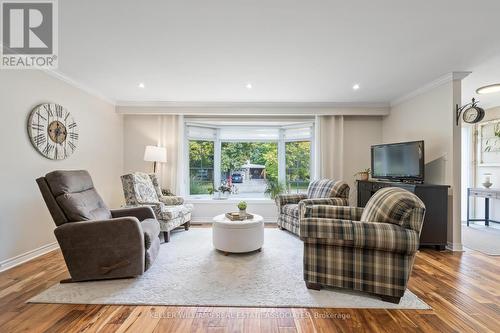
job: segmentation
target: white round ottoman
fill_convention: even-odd
[[[213,246],[217,249],[223,251],[226,255],[229,253],[240,253],[249,252],[261,249],[264,241],[264,225],[262,216],[254,214],[254,218],[249,220],[239,221],[232,221],[225,217],[224,213],[213,218],[212,234],[213,242]]]

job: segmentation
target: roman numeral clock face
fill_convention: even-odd
[[[76,123],[70,113],[60,105],[56,104],[41,104],[33,109],[28,120],[28,132],[33,146],[45,157],[54,160],[62,160],[70,156],[76,149],[78,141],[78,128]]]

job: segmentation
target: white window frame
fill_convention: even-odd
[[[189,141],[194,140],[214,141],[214,184],[221,184],[221,154],[223,142],[264,142],[271,143],[276,142],[278,145],[278,181],[286,183],[286,151],[285,147],[287,142],[293,142],[310,141],[310,180],[315,179],[315,157],[316,153],[315,148],[315,125],[314,121],[285,126],[265,126],[267,127],[279,130],[279,135],[277,140],[259,139],[221,139],[220,131],[222,127],[244,128],[251,129],[257,126],[233,125],[210,125],[187,121],[184,124],[185,128],[184,131],[185,135],[184,140],[185,153],[184,157],[186,174],[189,178],[190,173],[189,166]],[[189,137],[189,132],[188,128],[190,126],[211,128],[215,130],[215,138],[193,138]],[[300,128],[306,127],[310,127],[310,134],[309,138],[285,139],[285,132],[287,129]],[[188,197],[193,197],[190,192],[190,181],[186,181],[186,193]]]

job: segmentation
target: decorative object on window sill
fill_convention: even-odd
[[[478,101],[472,98],[472,102],[459,107],[457,103],[456,108],[456,124],[458,127],[460,117],[463,111],[463,121],[467,123],[472,124],[476,123],[482,120],[485,115],[485,110],[477,106]]]
[[[158,162],[163,163],[167,162],[167,152],[165,147],[155,146],[146,146],[144,156],[144,161],[151,162],[153,162],[153,172],[156,173],[156,167]]]
[[[354,177],[357,177],[357,180],[366,181],[369,179],[369,175],[371,174],[371,170],[372,169],[368,168],[367,169],[360,171],[355,174],[354,173]]]
[[[242,202],[239,202],[238,206],[240,217],[244,217],[248,214],[246,213],[247,203],[244,201],[240,201]]]
[[[233,188],[233,186],[229,185],[225,182],[224,182],[216,189],[214,185],[212,185],[212,187],[207,190],[210,195],[212,195],[212,199],[217,200],[226,200],[232,192]]]
[[[70,113],[62,106],[58,104],[48,103],[37,105],[31,112],[27,123],[28,134],[35,149],[43,156],[52,160],[63,160],[70,156],[76,149],[78,141],[78,126]]]
[[[493,184],[491,182],[491,173],[485,173],[484,176],[484,180],[482,184],[485,188],[490,188]]]

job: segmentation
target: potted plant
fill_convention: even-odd
[[[276,200],[277,196],[285,192],[286,187],[284,183],[280,182],[277,180],[267,180],[267,185],[266,189],[264,193],[270,196],[271,199]]]
[[[246,212],[247,204],[245,201],[240,201],[237,206],[239,210],[240,219],[241,218],[245,218],[247,214]]]
[[[368,168],[367,169],[360,171],[355,174],[354,173],[354,177],[358,177],[358,181],[359,180],[365,181],[369,179],[369,176],[371,172],[371,170],[372,169]]]
[[[212,199],[216,199],[215,197],[215,193],[218,193],[218,191],[212,184],[212,187],[207,189],[208,194],[212,196]]]

